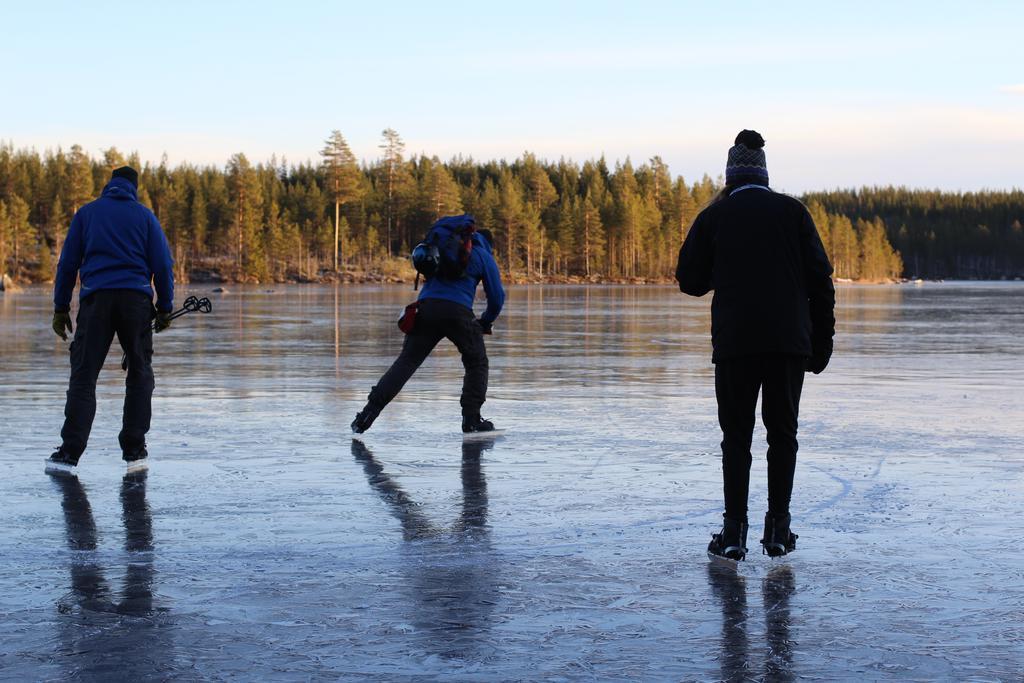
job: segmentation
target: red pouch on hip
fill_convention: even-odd
[[[400,330],[405,334],[409,334],[413,331],[418,310],[419,304],[417,301],[405,307],[397,323]]]

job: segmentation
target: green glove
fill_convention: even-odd
[[[159,333],[171,326],[171,312],[157,312],[154,323],[154,332]]]
[[[52,328],[57,335],[66,341],[67,339],[67,333],[73,332],[70,311],[55,311],[53,317],[52,324]]]

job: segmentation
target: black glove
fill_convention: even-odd
[[[52,320],[52,328],[57,335],[66,341],[67,339],[67,333],[73,332],[70,311],[55,311]]]
[[[171,326],[171,312],[156,312],[154,323],[154,332],[159,333]]]
[[[477,319],[477,323],[481,328],[483,334],[488,335],[492,335],[492,330],[493,322],[485,322],[481,319]]]
[[[830,360],[833,351],[833,347],[831,343],[813,344],[812,356],[807,360],[806,366],[806,370],[818,375],[825,370]]]

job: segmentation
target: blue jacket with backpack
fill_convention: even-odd
[[[155,285],[158,298],[156,306],[159,311],[170,312],[173,307],[173,263],[167,241],[158,220],[150,210],[138,202],[135,186],[125,178],[115,177],[105,187],[100,198],[81,207],[75,214],[62,249],[54,284],[54,304],[57,311],[68,311],[77,273],[81,278],[80,300],[99,290],[116,289],[136,290],[153,297],[152,279]]]
[[[487,299],[487,308],[480,318],[482,323],[491,325],[498,316],[503,306],[505,296],[497,264],[492,254],[492,246],[485,237],[479,233],[472,233],[472,247],[463,277],[456,279],[448,279],[437,275],[427,279],[420,292],[418,299],[437,298],[451,301],[463,305],[472,310],[478,284],[482,281]],[[466,216],[457,216],[444,219],[438,223],[445,221],[452,223],[451,228],[459,228],[458,221],[473,218]]]

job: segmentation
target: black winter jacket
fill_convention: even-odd
[[[742,189],[704,209],[697,217],[680,250],[676,275],[681,291],[699,297],[714,289],[712,312],[713,363],[758,353],[781,353],[810,357],[813,352],[831,354],[835,323],[834,314],[835,292],[831,279],[832,269],[811,217],[805,207],[796,199],[758,187]]]

